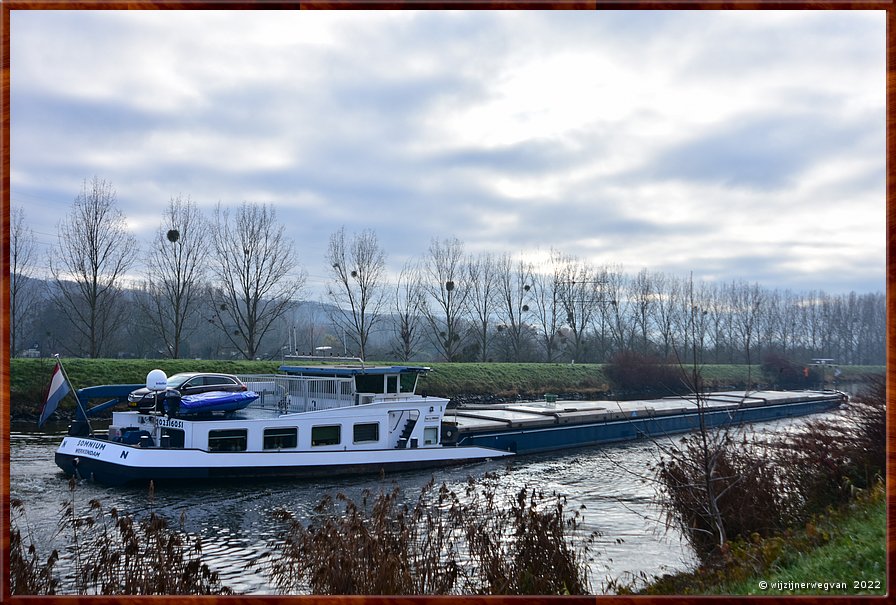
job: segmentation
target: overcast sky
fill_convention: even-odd
[[[469,252],[524,253],[536,260],[552,248],[593,262],[719,281],[742,280],[798,291],[880,291],[885,285],[885,11],[579,12],[341,12],[13,11],[11,17],[11,202],[24,208],[43,251],[56,241],[56,227],[86,180],[96,176],[112,182],[130,225],[145,243],[156,229],[171,195],[188,196],[210,212],[218,202],[235,207],[244,201],[274,203],[309,274],[311,289],[319,287],[329,235],[344,224],[348,233],[374,228],[396,272],[407,258],[424,256],[431,238],[457,236]]]

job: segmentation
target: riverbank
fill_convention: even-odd
[[[886,537],[887,398],[885,377],[871,377],[840,414],[807,422],[798,432],[780,432],[772,439],[731,439],[727,435],[701,449],[694,441],[665,451],[669,462],[662,463],[660,478],[669,497],[663,506],[695,550],[700,564],[693,573],[667,576],[646,587],[645,592],[660,594],[828,595],[887,594]],[[702,460],[711,459],[713,475],[707,480]],[[705,506],[709,494],[712,508]]]
[[[833,510],[806,523],[805,527],[790,531],[783,535],[735,542],[727,549],[725,565],[700,568],[693,572],[665,576],[636,591],[623,587],[620,592],[631,594],[656,595],[739,595],[777,596],[830,595],[887,595],[886,540],[886,497],[883,482],[860,494],[845,507]]]
[[[527,457],[504,483],[511,486],[528,483],[569,496],[575,510],[588,510],[589,522],[588,531],[606,532],[607,540],[600,544],[601,566],[618,566],[599,571],[602,577],[618,577],[629,570],[652,575],[691,567],[669,566],[669,562],[684,561],[680,554],[652,541],[643,541],[646,517],[656,518],[656,512],[637,507],[636,521],[614,516],[651,500],[652,491],[631,478],[632,469],[649,469],[657,456],[650,444],[636,442],[598,451],[582,451]],[[228,485],[219,494],[212,485],[198,492],[198,487],[165,495],[169,501],[155,504],[173,520],[184,510],[196,515],[201,523],[186,530],[202,535],[208,560],[237,591],[247,593],[268,591],[270,587],[264,579],[247,581],[244,566],[259,554],[252,536],[269,535],[273,529],[262,521],[278,501],[298,511],[313,509],[314,502],[301,500],[311,494],[316,498],[323,490],[335,488],[330,482],[314,489],[288,482],[281,485],[265,486],[265,496],[259,499],[255,486],[239,492],[240,486]],[[15,452],[14,493],[37,507],[43,506],[58,479],[58,470],[53,469],[52,458],[58,439],[36,433],[32,435],[20,435]],[[772,536],[764,541],[756,540],[757,550],[743,550],[748,561],[763,561],[779,554],[782,548]],[[733,572],[710,570],[715,576],[707,574],[707,594],[727,594],[732,588],[719,587],[719,577],[728,580],[736,576]],[[461,489],[469,469],[449,469],[442,474],[455,489]],[[132,494],[116,494],[113,504],[120,510],[133,509]],[[830,537],[821,542],[807,542],[794,552],[803,554],[826,545]],[[431,474],[402,476],[402,484],[429,481]],[[813,537],[831,536],[833,532],[815,521]],[[94,492],[92,485],[84,485],[83,502],[100,493],[109,498],[108,492]],[[339,482],[336,489],[364,490],[368,483],[348,484]],[[842,554],[828,557],[836,562],[836,556],[854,558],[847,540]],[[41,508],[46,519],[57,518],[58,510]],[[821,455],[821,461],[848,459],[852,457]],[[842,492],[873,484],[852,482]],[[883,527],[884,519],[869,520],[869,525]],[[835,485],[843,486],[843,474],[837,471]],[[809,465],[790,464],[802,474]],[[601,489],[594,490],[594,477],[601,477]],[[765,567],[752,581],[773,581],[762,577]],[[613,536],[624,537],[623,544],[612,544]],[[783,591],[793,580],[779,580]],[[883,438],[870,433],[876,443],[883,443]],[[232,565],[236,551],[239,555],[239,566]],[[886,560],[873,554],[866,559]],[[242,514],[247,509],[254,509],[253,514]],[[783,565],[779,556],[773,565]],[[655,563],[645,563],[652,555]],[[39,450],[31,448],[39,443]],[[882,473],[875,471],[869,477]]]
[[[622,399],[633,394],[615,392],[602,364],[496,363],[427,363],[433,371],[420,379],[417,391],[452,399],[457,403],[499,403],[516,400],[541,398],[548,392],[566,399]],[[63,364],[75,388],[107,384],[144,384],[148,371],[158,368],[170,375],[179,372],[221,372],[235,374],[276,373],[282,362],[276,361],[153,360],[64,359]],[[10,415],[13,420],[36,420],[55,361],[51,359],[11,359],[10,364]],[[743,389],[748,384],[762,383],[762,371],[758,365],[704,365],[701,369],[706,386],[709,390]],[[840,382],[860,382],[866,374],[883,374],[884,366],[841,366]],[[67,397],[60,406],[60,417],[70,417],[75,405],[73,397]],[[644,392],[636,395],[655,397],[670,394]]]

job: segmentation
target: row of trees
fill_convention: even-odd
[[[14,210],[11,227],[11,353],[55,333],[54,344],[69,354],[101,357],[123,352],[134,355],[274,357],[285,351],[312,352],[319,344],[366,358],[603,362],[622,350],[671,359],[694,350],[704,363],[757,363],[764,354],[772,352],[794,358],[827,357],[848,365],[884,363],[885,303],[883,293],[838,295],[771,289],[744,282],[708,283],[646,270],[631,276],[615,265],[598,266],[555,250],[539,265],[511,254],[467,254],[459,238],[433,239],[426,253],[391,276],[388,271],[385,250],[372,230],[349,235],[343,227],[332,234],[324,257],[328,280],[320,302],[308,303],[305,288],[306,274],[271,205],[244,203],[234,211],[219,204],[207,218],[189,198],[172,197],[149,248],[142,256],[109,183],[97,178],[85,183],[58,232],[58,242],[47,260],[51,278],[43,282],[33,279],[38,256],[22,208]]]
[[[172,197],[147,251],[142,251],[117,204],[116,192],[109,182],[96,178],[84,184],[66,218],[58,225],[58,241],[46,258],[50,276],[45,288],[36,287],[32,277],[37,259],[33,236],[27,226],[23,208],[14,210],[11,223],[11,348],[16,352],[25,324],[40,324],[40,302],[46,302],[70,330],[58,329],[57,342],[70,354],[101,358],[120,348],[140,349],[139,343],[122,344],[148,331],[166,357],[181,357],[184,345],[206,322],[247,359],[259,356],[264,339],[299,299],[306,279],[272,205],[244,203],[235,213],[219,204],[208,219],[189,198]],[[143,259],[139,280],[132,278]]]
[[[460,240],[433,241],[423,266],[405,270],[407,282],[401,293],[417,287],[424,329],[444,359],[605,362],[620,351],[632,351],[665,359],[679,358],[696,350],[699,363],[757,363],[768,353],[803,359],[822,357],[846,364],[882,364],[885,358],[885,299],[882,293],[831,296],[823,292],[794,293],[739,281],[724,283],[695,283],[692,279],[644,270],[629,276],[619,266],[597,266],[554,250],[547,261],[538,266],[507,254],[464,257]]]

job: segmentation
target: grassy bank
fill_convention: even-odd
[[[419,388],[427,390],[430,394],[449,397],[456,394],[538,397],[550,392],[598,393],[609,390],[609,385],[601,365],[593,364],[488,363],[437,363],[429,365],[434,371],[421,379]]]
[[[886,505],[882,489],[879,496],[873,502],[860,504],[845,513],[823,523],[821,530],[814,526],[810,532],[817,537],[820,532],[822,540],[830,536],[829,541],[809,552],[793,549],[781,556],[780,567],[767,575],[757,576],[729,587],[727,592],[733,594],[781,595],[814,594],[886,594]],[[823,582],[840,583],[840,587],[824,589]],[[763,591],[759,586],[759,581],[767,581],[767,588]],[[812,536],[806,535],[806,541]]]
[[[611,387],[600,364],[485,363],[432,363],[427,365],[434,370],[421,379],[418,389],[434,396],[452,397],[458,395],[496,395],[504,397],[540,397],[547,393],[577,393],[595,395],[608,391]],[[243,374],[277,372],[281,361],[153,360],[64,359],[63,364],[75,388],[105,384],[144,383],[149,371],[158,367],[170,375],[178,372],[197,371]],[[50,359],[12,359],[10,363],[11,411],[14,416],[37,413],[55,362]],[[758,366],[733,365],[707,365],[702,368],[709,388],[743,387],[749,379],[754,382],[761,380],[761,372]],[[841,381],[857,380],[867,373],[883,373],[883,366],[844,366]],[[67,398],[62,407],[74,407],[71,398]]]
[[[777,596],[824,595],[886,595],[886,502],[884,486],[880,484],[868,492],[861,494],[848,506],[812,520],[804,527],[781,536],[736,543],[729,549],[727,565],[723,568],[700,569],[696,572],[666,576],[642,590],[642,594],[709,594]]]
[[[170,375],[178,372],[193,371],[236,373],[269,373],[278,370],[279,362],[180,360],[131,360],[66,358],[61,361],[75,389],[106,384],[145,384],[147,372],[158,367]],[[25,417],[38,414],[55,363],[54,359],[11,359],[10,364],[10,412],[13,417]],[[62,410],[74,408],[74,398],[69,396],[61,404]]]

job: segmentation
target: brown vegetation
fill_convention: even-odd
[[[342,495],[321,500],[310,523],[304,524],[287,511],[281,510],[276,514],[287,525],[282,538],[272,545],[272,553],[262,564],[280,593],[360,594],[586,594],[589,589],[587,577],[587,553],[594,537],[581,537],[578,546],[571,541],[579,532],[580,513],[567,514],[563,496],[549,495],[525,487],[506,502],[499,496],[496,478],[489,477],[479,484],[470,479],[463,496],[430,482],[414,503],[404,502],[398,488],[375,495],[365,492],[359,504]]]
[[[609,380],[615,394],[619,396],[626,396],[634,394],[641,396],[666,396],[690,392],[689,385],[682,379],[681,372],[678,366],[653,355],[644,354],[629,350],[624,350],[613,355],[608,363],[603,366],[604,373]]]
[[[343,495],[323,498],[315,508],[312,520],[307,525],[283,509],[274,514],[286,525],[282,536],[271,543],[270,553],[256,565],[270,576],[272,585],[285,594],[586,594],[588,590],[588,552],[595,536],[581,536],[580,512],[566,513],[565,498],[525,487],[514,495],[500,496],[498,479],[492,475],[479,482],[470,479],[462,495],[430,481],[413,504],[406,501],[398,488],[373,495],[368,490],[358,504]],[[202,562],[202,540],[181,530],[170,528],[168,521],[151,510],[142,521],[113,509],[106,511],[98,500],[89,501],[86,514],[78,511],[75,482],[71,481],[69,498],[63,505],[60,532],[69,538],[61,561],[57,549],[43,559],[28,532],[23,501],[12,500],[11,539],[11,594],[143,595],[152,594],[231,594],[231,590],[221,584],[218,575]]]
[[[753,536],[769,537],[803,524],[829,507],[844,504],[857,494],[869,489],[884,477],[885,451],[885,389],[883,378],[868,377],[868,391],[851,401],[845,412],[835,418],[807,421],[798,431],[776,435],[771,439],[735,439],[728,430],[702,431],[686,436],[677,445],[666,449],[655,470],[661,487],[660,498],[671,524],[677,525],[693,547],[703,565],[716,565],[722,561],[730,543],[736,539],[749,540]]]
[[[142,595],[161,594],[230,594],[230,590],[220,584],[217,574],[201,561],[201,540],[169,526],[168,521],[151,510],[146,518],[139,520],[128,514],[121,514],[114,508],[106,512],[99,501],[94,499],[88,503],[88,512],[80,513],[76,504],[76,482],[70,480],[70,499],[64,503],[59,529],[69,537],[67,551],[71,553],[71,570],[60,580],[56,571],[60,556],[55,548],[43,563],[30,536],[22,537],[21,525],[25,523],[25,508],[22,500],[12,499],[10,571],[11,594],[37,594]]]

